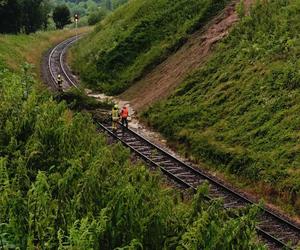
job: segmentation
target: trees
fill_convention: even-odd
[[[23,7],[21,1],[17,0],[11,0],[9,1],[2,1],[0,5],[0,33],[16,33],[20,32],[22,25],[22,19]]]
[[[50,10],[48,2],[44,0],[0,0],[0,33],[18,33],[20,32],[31,33],[36,31],[44,26],[45,28],[47,25],[47,20]]]
[[[114,9],[115,9],[124,4],[129,0],[112,0],[112,5]]]
[[[106,0],[105,4],[108,11],[109,9],[110,11],[114,9],[113,8],[112,1],[110,0]]]
[[[66,25],[70,23],[71,23],[71,16],[69,8],[65,5],[61,5],[56,7],[53,12],[53,19],[57,28],[61,29]]]
[[[44,20],[44,18],[46,18],[42,16],[46,14],[44,13],[43,12],[43,4],[42,6],[43,1],[41,0],[26,0],[26,2],[23,7],[23,13],[24,11],[23,18],[24,30],[26,33],[30,33],[34,32],[43,26]],[[46,17],[47,19],[47,14]]]
[[[88,23],[89,25],[93,25],[99,22],[107,15],[107,11],[106,11],[102,8],[100,8],[100,9],[91,13],[88,18]]]

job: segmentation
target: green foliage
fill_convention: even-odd
[[[236,8],[237,8],[237,11],[240,18],[243,18],[244,17],[246,13],[244,12],[246,11],[245,8],[245,4],[244,0],[240,0],[240,3],[238,4]]]
[[[90,25],[94,25],[99,22],[103,20],[107,14],[107,13],[108,12],[103,9],[99,9],[95,11],[90,14],[88,18],[88,24]]]
[[[87,96],[82,90],[75,89],[71,89],[70,91],[62,93],[55,98],[59,101],[65,100],[67,104],[70,109],[79,111],[84,110],[105,109],[111,109],[113,105],[113,103],[108,101],[104,102],[97,101],[95,98]]]
[[[274,191],[272,196],[282,196],[284,204],[291,204],[299,214],[300,210],[299,201],[300,194],[299,181],[300,177],[299,166],[299,118],[297,114],[300,108],[299,97],[299,84],[300,80],[299,67],[300,41],[298,36],[300,3],[294,0],[284,1],[257,1],[256,6],[252,8],[250,16],[245,16],[233,30],[228,38],[218,46],[214,55],[208,63],[187,79],[183,83],[169,99],[153,106],[143,116],[153,126],[158,129],[171,140],[177,142],[180,148],[195,159],[204,160],[216,166],[222,171],[233,173],[237,176],[252,180],[248,183],[253,186],[253,181],[263,181],[265,186]]]
[[[127,2],[129,0],[116,0],[112,1],[104,0],[91,0],[83,1],[81,0],[77,1],[59,0],[55,0],[56,4],[59,5],[67,5],[70,10],[72,16],[77,13],[80,17],[78,24],[78,26],[89,25],[93,25],[100,21],[104,18],[104,16]]]
[[[116,9],[122,5],[128,2],[128,0],[112,0],[112,5],[114,9]]]
[[[134,0],[118,9],[96,28],[95,32],[81,41],[79,45],[73,51],[76,61],[73,66],[78,70],[83,80],[91,86],[109,94],[116,94],[122,92],[127,88],[136,80],[168,56],[173,51],[182,45],[189,34],[202,25],[213,15],[223,7],[227,1],[205,0],[192,0],[188,1],[184,0]]]
[[[56,28],[61,29],[66,25],[72,22],[71,21],[70,11],[66,5],[61,5],[56,7],[53,12],[53,19],[55,23],[56,27]]]
[[[0,71],[0,243],[2,248],[38,249],[173,249],[190,245],[195,240],[199,241],[198,246],[202,248],[206,244],[212,245],[217,250],[224,239],[220,236],[228,236],[227,244],[228,248],[244,249],[245,244],[252,247],[249,249],[260,249],[259,244],[254,245],[254,221],[256,209],[245,210],[245,216],[233,220],[227,211],[221,210],[221,202],[204,202],[204,195],[209,187],[205,186],[199,189],[192,206],[179,202],[175,192],[163,188],[159,176],[150,173],[143,165],[133,165],[130,161],[130,152],[119,144],[108,145],[104,136],[98,133],[89,116],[85,114],[70,112],[64,102],[56,103],[47,92],[39,92],[29,73],[29,66],[25,65],[22,73],[13,73],[1,66]],[[198,231],[202,224],[209,225],[207,219],[214,219],[215,223],[206,230]],[[214,237],[210,237],[203,243],[202,239],[214,232],[220,232]]]
[[[0,4],[0,33],[17,33],[22,32],[31,33],[36,31],[39,29],[47,27],[48,15],[50,12],[50,6],[48,1],[38,0],[10,0],[8,1],[2,1]]]

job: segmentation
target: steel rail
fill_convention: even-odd
[[[140,152],[133,147],[116,134],[111,131],[108,127],[96,121],[96,124],[105,131],[111,136],[120,141],[120,142],[147,162],[148,162],[155,166],[172,179],[176,181],[187,188],[191,188],[196,193],[197,188],[181,179],[165,168]],[[246,201],[250,205],[255,205],[255,203],[244,197],[215,180],[208,176],[204,174],[171,155],[167,152],[140,135],[133,131],[127,128],[123,127],[122,129],[126,130],[126,131],[131,133],[138,137],[143,141],[146,142],[154,148],[158,149],[160,151],[168,157],[187,167],[189,169],[193,171],[198,175],[202,176],[214,184],[225,189],[225,190]],[[278,246],[283,249],[293,249],[285,243],[279,239],[275,237],[266,231],[256,226],[256,230],[258,234],[270,240]],[[263,209],[263,212],[269,213],[277,219],[284,220],[280,217],[279,217],[270,211]],[[296,226],[285,220],[284,221],[285,223],[297,228],[300,233],[300,229],[296,227]],[[208,200],[214,199],[208,195],[208,196],[204,197]],[[123,125],[118,124],[121,126]]]
[[[256,204],[247,198],[233,190],[223,185],[223,184],[209,176],[190,166],[170,154],[160,147],[154,144],[147,139],[133,131],[127,128],[123,128],[125,131],[149,146],[157,150],[166,157],[177,163],[197,175],[207,180],[214,185],[221,188],[227,192],[233,195],[247,204]],[[196,187],[188,183],[184,180],[178,176],[151,159],[145,154],[144,154],[135,148],[125,141],[119,136],[112,132],[109,127],[97,122],[98,126],[105,131],[111,136],[118,140],[136,154],[144,160],[154,166],[159,168],[164,173],[169,177],[174,180],[178,183],[187,188],[192,188],[195,192]],[[69,77],[67,72],[65,69],[63,59],[63,55],[66,51],[68,47],[76,41],[73,37],[55,46],[49,55],[48,62],[48,66],[51,76],[57,85],[57,82],[53,70],[51,66],[51,59],[53,55],[59,46],[64,46],[59,58],[59,65],[70,84],[78,88],[77,84]],[[286,249],[294,249],[288,245],[280,239],[277,238],[270,233],[257,226],[256,229],[259,235],[275,244],[279,247]],[[300,234],[300,228],[296,225],[267,209],[263,208],[264,214],[271,217],[275,220],[282,224],[287,226],[294,230],[298,234]],[[209,195],[206,199],[212,199]]]
[[[51,51],[48,58],[48,68],[51,76],[57,88],[59,87],[58,84],[55,74],[55,73],[51,65],[54,53],[57,52],[57,51],[60,52],[59,55],[59,67],[61,68],[61,72],[73,86],[78,89],[78,88],[77,84],[72,81],[65,69],[63,61],[64,52],[65,53],[67,48],[74,43],[79,39],[78,36],[74,36],[56,45]],[[58,51],[58,47],[59,48],[62,47],[63,45],[63,49],[60,51]]]
[[[68,43],[67,46],[65,46],[60,55],[60,65],[63,73],[70,83],[77,89],[78,89],[78,87],[70,78],[65,69],[63,61],[63,58],[67,49],[74,43],[79,39],[77,35],[75,38],[75,39]]]
[[[147,143],[169,157],[170,158],[192,171],[196,174],[202,176],[208,180],[212,183],[221,187],[232,194],[248,203],[253,205],[255,203],[244,196],[233,190],[212,178],[206,174],[201,172],[197,169],[193,168],[193,167],[188,165],[184,162],[173,156],[160,147],[154,144],[150,141],[144,137],[134,131],[127,128],[122,128],[125,129],[130,133],[134,134],[134,136],[138,137],[143,141]],[[283,221],[295,230],[300,232],[300,227],[297,226],[286,220],[280,216],[271,211],[267,209],[263,210],[269,215],[276,219],[279,219]]]

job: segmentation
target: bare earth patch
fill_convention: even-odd
[[[228,35],[231,28],[238,20],[238,16],[236,10],[237,1],[234,1],[226,7],[222,13],[217,16],[203,28],[191,35],[185,45],[159,65],[143,78],[137,82],[129,89],[119,96],[120,99],[128,101],[134,110],[141,111],[153,103],[169,96],[176,87],[190,74],[201,65],[206,62],[213,49],[215,43],[219,41]],[[249,7],[251,0],[246,0],[245,4],[248,9]]]

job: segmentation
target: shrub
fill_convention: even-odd
[[[88,18],[88,24],[90,25],[94,25],[103,20],[107,14],[107,13],[104,9],[100,9],[96,11],[91,13]]]

